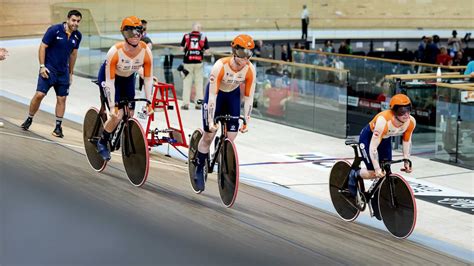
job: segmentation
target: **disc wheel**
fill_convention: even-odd
[[[351,167],[349,163],[345,161],[338,161],[332,168],[330,173],[329,188],[332,203],[336,211],[341,218],[346,221],[352,221],[356,219],[360,213],[359,209],[355,207],[355,198],[351,197],[348,191],[347,184],[347,180]]]
[[[149,169],[149,154],[148,143],[141,125],[135,118],[130,118],[127,123],[122,134],[121,145],[122,143],[122,159],[128,177],[131,183],[135,186],[142,186],[146,181]]]
[[[104,129],[104,123],[103,119],[99,116],[99,112],[97,108],[91,107],[86,113],[83,124],[83,141],[87,159],[90,165],[95,171],[100,172],[104,170],[108,162],[105,160],[98,154],[96,146]]]

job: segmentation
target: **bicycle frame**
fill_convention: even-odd
[[[386,174],[385,177],[387,177],[389,182],[390,198],[390,206],[393,208],[397,207],[396,205],[397,202],[396,197],[394,191],[394,179],[393,179],[391,174],[392,174],[390,165],[393,164],[403,162],[408,162],[410,167],[411,167],[412,164],[410,160],[408,159],[403,159],[399,160],[391,161],[387,162],[383,162],[381,163],[383,168],[384,169]]]
[[[216,147],[214,152],[211,157],[211,160],[208,165],[208,173],[212,173],[215,165],[217,161],[217,158],[219,154],[221,148],[223,144],[223,141],[226,137],[226,127],[224,122],[223,124],[221,124],[221,135],[216,137],[215,146]]]
[[[124,114],[122,119],[117,126],[117,128],[112,132],[112,137],[109,142],[111,148],[111,152],[118,150],[120,146],[119,144],[121,139],[121,135],[129,118],[130,112],[128,105],[131,101],[123,100],[119,102],[122,105],[121,110],[123,110]],[[135,153],[135,148],[133,143],[130,139],[126,139],[126,143],[122,143],[125,154]],[[97,119],[93,132],[93,136],[97,136],[97,142],[100,137],[99,134],[100,123],[101,123],[100,119]],[[101,102],[101,107],[99,113],[99,117],[106,117],[106,104],[103,102]],[[135,99],[134,101],[146,101],[146,99]],[[128,135],[129,137],[131,133],[129,127],[126,128],[129,130]]]
[[[119,147],[118,145],[121,138],[120,138],[126,123],[128,121],[129,115],[129,109],[127,105],[126,105],[121,108],[124,112],[124,114],[122,119],[119,123],[117,127],[114,131],[113,136],[110,141],[111,151],[117,150]],[[128,145],[124,145],[125,146],[123,148],[127,149],[128,152]],[[129,141],[128,141],[126,142],[131,142]],[[125,144],[129,144],[127,143],[126,143]]]
[[[377,179],[373,181],[373,182],[367,191],[365,191],[365,186],[362,178],[359,179],[359,186],[361,190],[365,197],[366,203],[373,198],[377,190],[381,185],[385,177],[389,181],[390,199],[391,207],[396,207],[396,199],[395,195],[394,190],[393,178],[391,178],[391,164],[392,164],[408,161],[411,167],[411,161],[407,159],[400,159],[402,160],[387,161],[383,161],[380,163],[385,172],[385,176]],[[354,161],[351,166],[351,169],[356,170],[360,170],[360,163],[362,162],[362,158],[359,154],[360,149],[359,144],[354,143],[350,145],[353,148],[355,156]],[[347,178],[346,185],[347,185],[348,180]]]
[[[243,120],[243,123],[246,124],[245,118],[241,117],[235,117],[228,115],[224,115],[226,116],[219,116],[215,118],[215,122],[220,122],[220,135],[216,137],[214,144],[215,144],[215,150],[211,157],[211,161],[208,165],[208,173],[212,173],[215,165],[217,161],[218,156],[224,142],[224,141],[227,137],[227,129],[225,121],[227,121],[233,119],[239,119]]]
[[[347,140],[345,144],[351,146],[354,150],[354,160],[352,164],[342,160],[335,163],[331,170],[329,177],[329,191],[333,205],[338,215],[344,220],[349,222],[353,221],[365,210],[368,204],[370,216],[382,221],[390,233],[396,238],[403,239],[409,236],[413,231],[416,221],[416,203],[413,192],[408,183],[403,177],[392,173],[391,168],[391,164],[403,162],[411,167],[412,163],[407,159],[388,161],[380,161],[380,165],[385,172],[381,178],[375,178],[366,192],[363,185],[364,179],[358,177],[356,182],[358,186],[356,194],[349,190],[348,183],[349,176],[356,170],[360,169],[360,164],[365,154],[364,146],[353,140]]]

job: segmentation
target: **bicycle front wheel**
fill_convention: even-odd
[[[191,186],[193,190],[196,194],[200,194],[202,191],[197,188],[194,178],[196,169],[195,159],[198,151],[198,145],[202,137],[203,133],[201,129],[196,129],[193,133],[190,139],[189,149],[188,150],[188,169]],[[207,166],[205,166],[204,168],[205,172],[207,170]]]
[[[83,141],[87,159],[90,165],[95,171],[100,172],[106,167],[107,161],[105,160],[98,154],[96,146],[99,139],[103,131],[103,125],[104,123],[102,119],[99,115],[99,112],[97,108],[91,107],[86,113],[83,124]]]
[[[149,154],[148,143],[143,129],[138,121],[134,118],[130,118],[127,123],[122,134],[121,143],[122,141],[122,159],[128,177],[133,186],[142,186],[145,182],[147,178],[149,169]]]
[[[232,207],[236,199],[238,190],[239,180],[239,169],[238,156],[236,148],[232,140],[226,138],[222,147],[219,155],[220,157],[218,171],[218,186],[221,199],[224,205],[228,208]]]
[[[350,196],[347,186],[347,180],[351,167],[349,163],[345,161],[338,161],[332,168],[330,173],[329,182],[329,189],[332,203],[336,211],[341,218],[346,221],[352,221],[356,219],[360,213],[359,209],[355,207],[355,198]]]
[[[384,179],[380,187],[379,196],[379,208],[382,219],[386,227],[391,234],[397,238],[406,238],[413,232],[416,222],[416,217],[417,215],[415,198],[412,189],[404,178],[396,174],[394,174],[389,177]],[[390,179],[392,179],[393,189],[393,194],[391,193],[390,184]],[[393,202],[392,199],[392,194],[393,196]]]

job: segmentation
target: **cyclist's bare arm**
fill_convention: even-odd
[[[105,93],[109,103],[110,110],[113,112],[115,104],[115,84],[116,66],[118,62],[118,53],[116,48],[114,44],[109,50],[107,54],[106,59],[107,62],[105,68]]]
[[[214,65],[211,71],[210,77],[209,80],[209,90],[207,110],[208,119],[207,120],[209,124],[209,127],[213,126],[214,116],[216,104],[217,94],[219,90],[224,73],[224,71],[223,64],[221,60],[218,60]]]
[[[411,152],[412,134],[416,126],[416,122],[414,118],[410,116],[410,124],[409,126],[403,135],[402,140],[403,140],[402,145],[403,158],[405,159],[409,159],[411,154]],[[411,167],[408,163],[404,163],[404,168],[403,170],[408,173],[412,171]]]
[[[151,92],[153,85],[153,58],[152,53],[149,47],[147,45],[146,48],[143,66],[144,86],[145,93],[147,100],[151,102],[152,93]]]
[[[249,64],[250,68],[246,74],[245,86],[244,101],[244,116],[248,124],[250,117],[252,111],[254,95],[255,90],[256,78],[256,72],[254,67],[251,63]],[[246,130],[246,126],[244,126],[242,130]]]
[[[374,167],[376,177],[382,177],[382,171],[380,168],[378,152],[377,148],[382,140],[383,136],[386,134],[387,128],[387,122],[384,117],[381,116],[377,118],[370,143],[369,148],[369,155],[371,159],[372,163]]]
[[[414,118],[410,116],[410,124],[405,132],[404,131],[403,138],[403,145],[402,147],[403,151],[403,155],[404,159],[409,159],[411,151],[411,144],[412,134],[416,126],[416,122]]]

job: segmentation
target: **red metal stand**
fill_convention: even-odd
[[[188,148],[188,146],[182,124],[179,107],[174,86],[170,84],[158,82],[154,84],[153,100],[152,105],[154,108],[155,112],[149,116],[146,132],[149,133],[147,138],[149,147],[160,145],[166,143],[175,147],[180,146]],[[165,115],[167,128],[166,129],[150,128],[152,120],[154,121],[155,116],[160,111],[156,109],[163,109],[164,115]],[[169,110],[175,110],[180,128],[172,127],[170,121],[170,117]],[[168,137],[163,137],[159,138],[158,133],[168,133]]]

